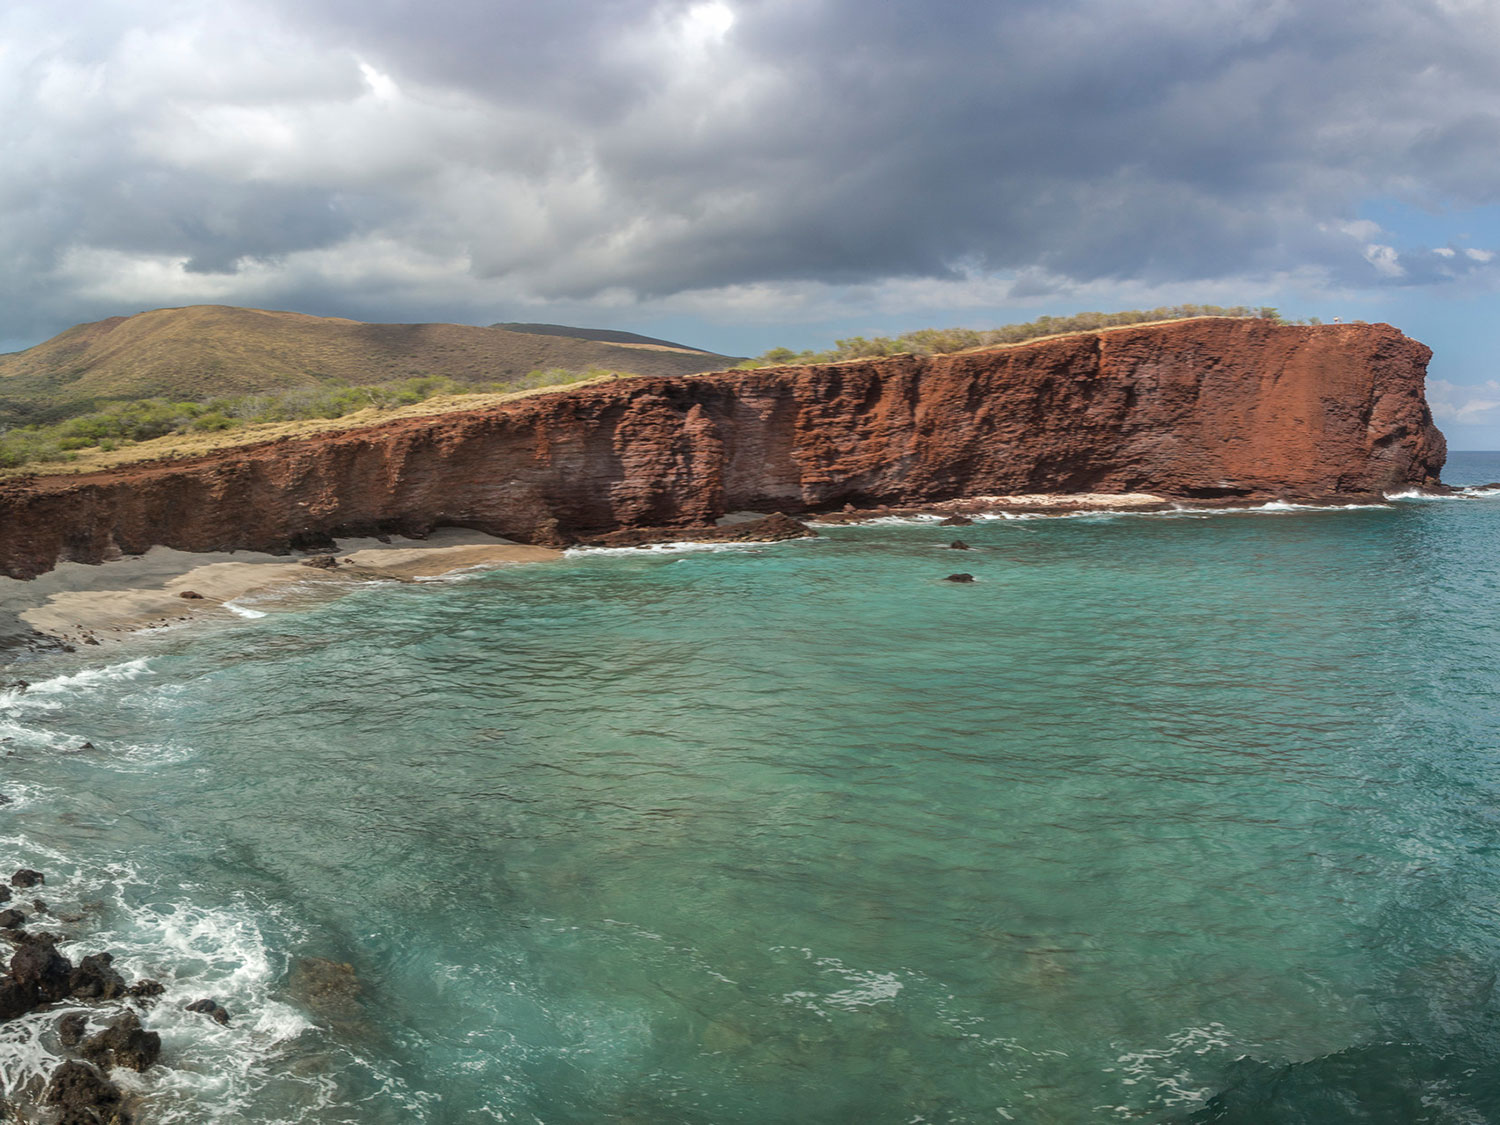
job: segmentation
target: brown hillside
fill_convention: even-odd
[[[0,398],[17,405],[45,402],[51,409],[66,403],[157,397],[194,400],[325,383],[371,384],[435,374],[478,385],[512,379],[537,369],[598,367],[655,376],[687,374],[731,366],[734,360],[716,354],[635,344],[625,346],[599,341],[452,324],[369,324],[350,320],[226,306],[195,306],[158,310],[76,326],[29,350],[0,356]]]

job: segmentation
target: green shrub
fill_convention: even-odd
[[[1190,304],[1143,310],[1129,310],[1113,313],[1085,312],[1066,317],[1043,316],[1031,322],[984,330],[958,328],[917,330],[897,337],[853,338],[838,340],[832,350],[795,352],[783,347],[774,348],[740,365],[743,369],[774,365],[827,363],[905,353],[923,355],[944,354],[1002,344],[1018,343],[1046,336],[1140,323],[1212,316],[1265,319],[1282,322],[1276,308],[1266,307],[1195,305]]]

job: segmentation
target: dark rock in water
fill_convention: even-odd
[[[32,908],[35,914],[46,914],[49,910],[44,900],[38,899],[32,900]]]
[[[29,869],[22,868],[17,870],[10,879],[11,885],[20,888],[30,888],[45,882],[45,877],[39,872]]]
[[[9,978],[0,978],[0,1021],[10,1020],[29,1012],[40,1003],[37,987],[34,983],[22,983]]]
[[[14,691],[20,693],[25,691],[30,686],[28,681],[20,680],[15,680],[7,682],[0,682],[0,690]]]
[[[203,600],[204,596],[196,591],[190,590],[185,590],[180,592],[178,596],[183,599],[192,600]]]
[[[131,985],[127,990],[128,995],[146,1004],[150,1003],[165,992],[164,986],[158,981],[148,978],[144,978]]]
[[[12,894],[9,887],[5,886],[4,884],[0,884],[0,903],[8,902],[12,899]]]
[[[64,1015],[57,1022],[58,1035],[62,1046],[70,1048],[75,1047],[82,1041],[86,1033],[88,1020],[84,1014],[75,1012]]]
[[[16,909],[7,909],[0,912],[0,928],[9,929],[16,928],[24,925],[27,917],[20,911]]]
[[[325,569],[334,569],[339,565],[337,559],[331,555],[317,555],[300,560],[301,565],[314,568]]]
[[[945,577],[943,580],[947,582],[960,583],[970,583],[974,582],[974,578],[972,574],[964,573],[956,573]]]
[[[185,1005],[185,1010],[208,1015],[221,1025],[227,1025],[230,1021],[230,1015],[226,1009],[212,999],[204,998]]]
[[[159,1034],[143,1029],[135,1012],[127,1010],[105,1029],[84,1041],[78,1049],[84,1058],[104,1069],[120,1066],[144,1072],[158,1060],[161,1052],[161,1040]]]
[[[940,521],[940,526],[967,526],[972,525],[973,521],[971,518],[961,515],[952,515]]]
[[[970,546],[962,540],[954,540],[949,546],[950,549],[959,550],[971,550]]]
[[[76,750],[80,751],[91,750],[95,748],[92,743],[85,741],[78,746]]]
[[[13,980],[22,985],[32,985],[37,989],[40,1002],[46,1002],[63,998],[69,994],[69,982],[73,967],[70,961],[56,951],[54,940],[42,940],[27,941],[17,948],[10,961],[10,973]]]
[[[71,995],[78,999],[91,1000],[115,999],[126,995],[128,990],[125,980],[112,966],[113,956],[106,951],[84,957],[77,967],[69,975],[69,986]]]
[[[123,1108],[121,1090],[91,1065],[70,1059],[54,1071],[43,1095],[44,1104],[62,1108],[57,1125],[129,1125],[131,1118]]]
[[[82,639],[84,644],[97,646],[101,643],[92,635],[85,635]]]
[[[0,806],[7,805],[13,803],[13,799],[3,794],[0,794]]]

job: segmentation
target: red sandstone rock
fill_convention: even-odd
[[[731,510],[806,512],[1012,493],[1148,491],[1189,498],[1345,497],[1437,483],[1446,447],[1424,400],[1423,381],[1430,350],[1387,325],[1279,326],[1267,321],[1212,318],[1086,334],[961,355],[886,359],[604,383],[470,412],[446,414],[84,475],[15,478],[0,488],[0,574],[32,578],[64,559],[92,562],[161,544],[185,550],[278,549],[351,533],[421,534],[433,526],[460,525],[533,543],[562,544],[627,528],[704,526]]]

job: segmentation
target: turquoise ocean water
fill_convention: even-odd
[[[0,699],[0,859],[44,870],[53,911],[83,914],[72,954],[113,949],[129,976],[157,976],[170,991],[145,1020],[165,1037],[164,1065],[142,1077],[143,1122],[1344,1122],[1500,1122],[1500,496],[1347,510],[995,520],[957,529],[905,522],[827,529],[817,541],[710,549],[600,552],[412,585],[372,584],[331,602],[295,596],[246,606],[261,616],[12,668],[35,687]],[[12,1090],[49,1066],[51,1015],[0,1026],[0,1079]],[[298,987],[301,960],[349,962],[362,985],[358,1000],[328,1003]],[[1500,481],[1500,455],[1454,455],[1446,480]],[[208,995],[235,1014],[226,1028],[179,1008]]]

